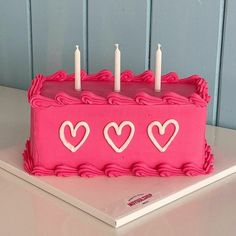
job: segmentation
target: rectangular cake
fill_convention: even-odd
[[[210,173],[213,169],[213,156],[210,148],[207,144],[205,138],[207,107],[209,100],[207,82],[202,78],[196,75],[180,80],[175,72],[162,76],[162,92],[155,92],[153,88],[154,75],[152,71],[148,71],[136,76],[130,71],[124,71],[121,75],[121,92],[113,92],[113,82],[114,78],[111,71],[104,70],[92,75],[87,75],[83,70],[81,74],[82,82],[82,90],[77,92],[74,88],[74,75],[68,75],[63,71],[59,71],[52,75],[47,77],[41,74],[35,77],[28,92],[28,97],[31,108],[31,127],[30,138],[26,144],[26,148],[23,154],[24,158],[24,167],[27,172],[34,175],[50,175],[65,176],[76,175],[89,177],[98,175],[115,176],[125,175],[148,176],[204,175]]]

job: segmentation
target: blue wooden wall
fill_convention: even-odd
[[[200,74],[208,80],[210,92],[212,96],[208,114],[208,123],[236,129],[236,107],[234,103],[236,95],[233,91],[236,87],[236,44],[236,0],[230,0],[100,0],[21,0],[19,6],[19,0],[0,0],[0,85],[4,85],[24,89],[28,87],[34,74],[39,73],[49,74],[61,68],[72,73],[74,64],[73,57],[75,44],[79,44],[82,55],[82,67],[90,73],[106,68],[113,70],[114,43],[119,43],[122,51],[122,69],[131,69],[138,73],[154,67],[154,55],[158,41],[163,45],[163,72],[176,71],[182,78],[192,74]]]

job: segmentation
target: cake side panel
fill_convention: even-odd
[[[184,164],[189,163],[193,163],[202,168],[204,162],[206,107],[199,107],[192,105],[173,105],[151,106],[129,105],[116,106],[106,105],[68,105],[63,107],[35,108],[32,109],[31,150],[35,166],[42,166],[48,169],[53,169],[57,166],[62,165],[73,167],[77,167],[82,164],[88,163],[93,165],[99,169],[103,169],[105,165],[113,163],[126,168],[130,168],[133,163],[142,162],[153,168],[157,165],[162,164],[167,164],[179,168]],[[120,126],[121,135],[117,135],[114,128],[115,124],[119,125],[126,121],[122,130]],[[75,131],[76,125],[80,122],[84,122],[79,124],[75,137],[72,137],[71,132]],[[122,148],[129,137],[130,140],[124,150],[117,150]],[[168,142],[174,136],[175,136],[164,152],[163,149]],[[104,130],[107,125],[111,125],[107,129],[107,136],[105,139]],[[87,129],[87,125],[89,128],[89,134],[85,139]],[[151,130],[148,135],[148,126],[153,126]],[[161,128],[163,131],[163,135],[158,134]],[[76,149],[82,142],[82,144],[77,150],[73,150],[73,146]],[[132,137],[132,126],[133,125],[134,133]],[[177,126],[179,128],[176,134]]]

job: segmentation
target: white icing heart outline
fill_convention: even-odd
[[[133,137],[135,132],[135,128],[134,124],[130,121],[124,121],[118,126],[116,122],[111,122],[106,125],[104,129],[104,136],[108,144],[112,147],[115,152],[120,153],[124,151],[127,148],[131,141]],[[112,126],[115,130],[116,134],[120,136],[122,134],[122,130],[124,126],[127,126],[127,124],[130,128],[130,132],[129,136],[120,148],[117,147],[114,143],[110,137],[108,133],[108,131]]]
[[[176,136],[179,130],[179,125],[177,121],[173,119],[170,119],[166,121],[165,122],[163,125],[158,121],[154,121],[149,124],[148,129],[148,135],[150,139],[156,148],[161,152],[165,152]],[[166,144],[162,147],[158,142],[154,136],[152,130],[154,126],[157,126],[159,130],[159,134],[162,135],[166,134],[165,133],[166,127],[171,124],[173,124],[175,126],[175,130],[174,132]]]
[[[64,121],[61,126],[60,129],[59,134],[60,132],[60,138],[65,147],[66,147],[72,152],[76,152],[84,143],[88,137],[90,132],[90,130],[89,126],[86,122],[82,121],[77,123],[75,127],[73,125],[70,121]],[[77,131],[81,126],[85,128],[85,132],[84,136],[80,142],[75,146],[71,144],[71,143],[67,141],[65,137],[65,133],[64,131],[66,126],[69,126],[71,135],[75,138],[76,136]]]

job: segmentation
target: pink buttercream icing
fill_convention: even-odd
[[[172,72],[166,75],[162,76],[162,83],[175,84],[175,83],[188,84],[194,84],[197,90],[188,97],[183,96],[174,92],[167,92],[161,97],[157,97],[144,92],[138,92],[134,98],[114,92],[111,92],[104,97],[96,94],[90,91],[82,91],[79,97],[73,97],[64,92],[60,92],[53,98],[45,97],[40,94],[41,89],[45,81],[74,81],[74,74],[68,75],[63,71],[59,71],[48,77],[46,77],[40,74],[33,79],[32,84],[28,92],[28,99],[33,108],[68,105],[81,104],[102,105],[106,104],[115,105],[128,105],[132,104],[143,105],[163,105],[167,104],[184,105],[192,104],[197,106],[204,107],[206,106],[210,99],[208,92],[207,82],[199,76],[195,75],[188,78],[179,80],[179,79],[176,73]],[[139,75],[134,75],[133,71],[124,71],[121,75],[121,81],[126,82],[137,82],[150,83],[154,81],[154,76],[152,71],[148,70]],[[87,75],[85,71],[81,71],[81,77],[83,81],[113,81],[114,79],[111,71],[107,70],[103,70],[95,74]]]
[[[91,177],[100,175],[113,176],[129,175],[140,176],[173,176],[184,175],[191,176],[211,173],[213,169],[213,158],[210,147],[204,141],[206,115],[207,105],[210,98],[208,94],[207,81],[196,75],[180,80],[175,72],[162,76],[162,92],[156,93],[153,88],[154,76],[152,71],[146,71],[139,75],[135,75],[132,71],[125,71],[121,73],[122,88],[120,93],[112,92],[114,76],[110,70],[103,70],[95,74],[88,75],[85,71],[81,71],[82,91],[74,91],[74,74],[68,75],[63,71],[59,71],[50,76],[36,75],[28,92],[28,98],[31,105],[31,141],[26,142],[26,149],[24,153],[24,167],[27,172],[36,175],[45,175],[68,176],[77,175],[85,177]],[[137,130],[130,145],[123,153],[119,155],[113,151],[104,138],[103,130],[107,123],[113,121],[118,124],[125,119],[132,121]],[[148,124],[153,121],[159,121],[163,125],[165,120],[176,119],[180,128],[180,132],[166,153],[161,153],[156,150],[153,141],[146,135]],[[74,126],[82,119],[88,123],[92,134],[77,153],[72,153],[67,150],[58,134],[60,126],[66,119]],[[173,125],[166,129],[164,137],[155,133],[155,138],[164,144],[173,133]],[[66,129],[66,136],[74,146],[78,137],[72,137]],[[120,141],[120,137],[111,132],[113,142]],[[124,135],[129,135],[127,127],[124,131]],[[96,105],[91,109],[90,105]],[[92,158],[95,154],[96,158]]]
[[[151,168],[146,164],[142,162],[138,162],[131,165],[130,168],[125,168],[113,163],[108,164],[101,170],[92,165],[88,163],[81,164],[77,167],[72,167],[64,165],[59,165],[52,169],[48,169],[41,166],[34,166],[33,160],[30,151],[30,143],[29,139],[26,143],[26,147],[23,154],[24,160],[24,167],[25,171],[31,174],[39,176],[49,175],[64,176],[64,177],[77,175],[83,177],[92,177],[101,175],[105,175],[111,177],[115,177],[124,175],[145,176],[159,176],[163,177],[174,176],[183,176],[181,175],[191,176],[202,175],[211,173],[213,170],[213,164],[214,158],[210,147],[206,142],[205,147],[205,162],[202,168],[195,164],[190,162],[183,164],[181,168],[177,168],[165,163],[159,164],[155,167]]]

